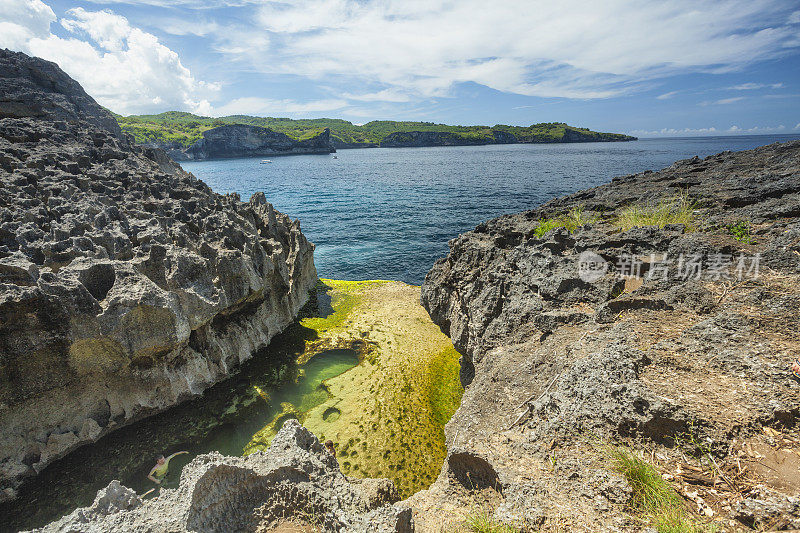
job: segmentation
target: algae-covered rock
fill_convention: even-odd
[[[300,322],[307,334],[304,352],[298,355],[299,364],[311,364],[319,357],[331,357],[341,350],[357,352],[360,361],[357,366],[325,380],[303,400],[305,407],[284,405],[275,418],[254,436],[246,451],[264,449],[284,417],[295,416],[322,440],[332,440],[337,450],[337,457],[345,474],[357,477],[387,477],[393,480],[401,495],[406,496],[431,484],[438,474],[445,455],[444,425],[458,406],[462,391],[458,378],[458,356],[449,340],[427,317],[419,302],[419,288],[396,282],[323,280],[316,292],[317,311]]]

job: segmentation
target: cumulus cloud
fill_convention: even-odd
[[[628,133],[641,137],[664,137],[687,136],[701,136],[751,134],[772,134],[779,133],[786,130],[785,125],[771,126],[756,126],[748,128],[742,128],[736,125],[733,125],[728,128],[719,129],[714,127],[690,128],[665,128],[658,130],[633,130]],[[800,130],[800,123],[794,128]]]
[[[602,98],[626,94],[642,88],[642,82],[671,74],[691,72],[729,72],[754,61],[775,57],[798,45],[795,28],[789,24],[790,8],[779,0],[668,0],[654,4],[630,0],[610,0],[606,2],[510,0],[488,4],[479,0],[404,0],[298,0],[291,2],[267,2],[258,9],[255,21],[261,32],[227,32],[219,37],[218,50],[236,51],[237,59],[249,59],[253,67],[263,72],[297,75],[314,78],[339,78],[399,88],[425,96],[447,96],[455,83],[474,82],[504,92],[547,97]],[[258,34],[261,42],[251,40]]]
[[[207,113],[211,108],[207,98],[219,90],[219,85],[196,80],[182,63],[178,54],[160,42],[157,37],[131,25],[126,18],[107,11],[88,11],[82,8],[71,9],[59,23],[70,35],[63,38],[51,32],[51,25],[58,20],[51,8],[39,0],[3,0],[0,11],[0,46],[6,47],[54,61],[64,70],[82,84],[85,90],[103,105],[118,113],[146,112],[173,108],[186,109],[202,114]]]

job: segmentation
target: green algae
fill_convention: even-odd
[[[302,319],[301,324],[305,327],[313,330],[318,334],[331,330],[343,327],[345,321],[362,300],[363,290],[390,282],[383,280],[348,281],[342,280],[320,279],[319,283],[315,289],[317,299],[322,301],[322,306],[327,307],[320,310],[326,316],[313,316]]]
[[[246,455],[261,450],[265,450],[287,419],[294,418],[302,421],[306,413],[327,400],[330,396],[325,381],[347,371],[358,363],[357,354],[351,350],[331,350],[310,355],[305,363],[296,369],[293,378],[271,387],[252,385],[261,400],[270,406],[274,414],[270,421],[254,434],[241,452]]]
[[[314,395],[314,401],[296,407],[295,416],[322,440],[330,439],[334,442],[341,467],[345,474],[357,477],[387,477],[393,480],[404,497],[429,486],[437,477],[446,454],[443,427],[458,407],[463,391],[458,378],[459,356],[448,339],[431,321],[419,303],[419,288],[396,282],[381,280],[357,281],[322,280],[316,291],[316,312],[299,321],[305,333],[305,352],[298,355],[298,365],[322,350],[349,348],[358,353],[360,362],[356,367],[323,381]],[[247,452],[264,448],[280,426],[277,417],[258,432],[246,447]]]

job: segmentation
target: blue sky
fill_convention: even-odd
[[[785,0],[658,1],[624,0],[587,1],[367,0],[299,0],[283,2],[168,0],[73,1],[55,0],[3,0],[0,4],[0,45],[56,61],[102,104],[122,114],[185,110],[205,115],[248,114],[270,116],[343,118],[360,124],[375,119],[419,120],[459,124],[518,124],[559,121],[603,131],[625,132],[640,136],[713,135],[759,133],[800,133],[800,2]]]

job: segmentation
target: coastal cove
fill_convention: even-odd
[[[534,208],[550,199],[608,182],[614,176],[667,167],[677,160],[722,152],[744,150],[767,144],[797,139],[800,135],[741,136],[650,139],[619,143],[554,144],[340,150],[336,155],[303,155],[275,158],[271,164],[261,165],[259,157],[196,162],[180,162],[184,169],[196,175],[221,194],[236,192],[245,200],[260,191],[280,210],[300,220],[303,231],[315,245],[315,264],[322,277],[351,280],[388,279],[419,285],[434,262],[447,253],[447,241],[491,218]]]
[[[0,533],[800,533],[800,1],[528,2],[333,0],[264,1],[134,0],[0,0]]]
[[[241,367],[238,373],[205,391],[201,396],[120,429],[48,466],[35,478],[20,487],[18,499],[0,504],[0,533],[40,527],[92,501],[98,491],[114,479],[142,494],[157,486],[146,478],[157,453],[190,452],[172,460],[162,488],[176,489],[182,469],[195,455],[216,452],[235,457],[265,450],[287,419],[297,419],[322,439],[333,440],[342,469],[353,478],[384,477],[392,480],[403,498],[429,486],[435,479],[446,454],[443,428],[457,408],[463,390],[458,379],[458,354],[419,304],[419,287],[385,281],[353,282],[321,280],[299,319]]]

